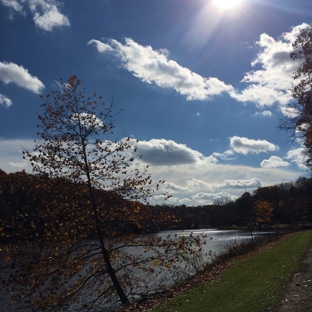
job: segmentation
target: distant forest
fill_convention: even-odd
[[[132,233],[137,234],[153,233],[161,230],[176,229],[188,229],[221,227],[267,226],[281,224],[288,224],[296,226],[312,223],[312,178],[299,177],[295,182],[282,183],[273,186],[261,187],[251,193],[246,192],[234,201],[222,197],[212,204],[196,207],[164,205],[152,206],[126,200],[116,193],[100,190],[96,191],[96,200],[101,202],[106,211],[103,221],[106,229],[106,235],[113,236]],[[79,185],[64,181],[28,174],[25,171],[7,174],[1,170],[0,175],[0,241],[19,241],[35,239],[43,233],[46,226],[50,226],[52,220],[56,230],[55,235],[57,235],[57,224],[62,222],[68,215],[62,213],[66,207],[76,206],[72,211],[72,217],[89,204],[84,197],[84,185]],[[259,200],[271,207],[269,218],[266,222],[257,223],[255,207]],[[76,192],[71,192],[71,188],[80,188],[79,197]],[[90,238],[95,235],[90,228]],[[87,217],[84,222],[88,223]]]
[[[251,224],[260,226],[261,224],[257,224],[255,216],[255,212],[256,203],[260,201],[268,203],[273,208],[271,217],[269,222],[263,223],[262,226],[266,226],[282,224],[288,224],[292,226],[303,226],[312,222],[312,178],[299,177],[295,182],[280,183],[276,185],[258,188],[251,193],[245,192],[238,198],[234,201],[225,198],[217,200],[211,205],[206,205],[196,207],[176,206],[171,209],[179,221],[176,227],[183,228],[222,227],[239,226],[245,227]]]

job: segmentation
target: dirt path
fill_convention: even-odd
[[[299,271],[295,273],[292,279],[289,284],[285,288],[285,292],[282,297],[282,301],[280,307],[274,311],[277,312],[312,312],[312,243],[303,260],[301,267]]]

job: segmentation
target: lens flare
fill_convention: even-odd
[[[233,9],[240,4],[241,0],[214,0],[214,4],[221,10],[226,10]]]

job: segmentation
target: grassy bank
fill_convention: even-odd
[[[155,312],[188,312],[192,311],[201,312],[222,312],[226,311],[233,312],[262,312],[277,305],[280,301],[283,287],[287,282],[292,274],[300,267],[300,261],[312,238],[312,231],[307,231],[294,234],[286,239],[283,239],[272,246],[260,252],[239,260],[215,281],[207,283],[199,287],[193,288],[177,296],[163,304],[150,311]]]

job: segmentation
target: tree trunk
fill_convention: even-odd
[[[130,304],[130,303],[124,291],[121,286],[109,259],[109,254],[105,246],[104,242],[103,235],[97,209],[97,204],[93,192],[88,164],[88,159],[86,151],[86,145],[83,136],[81,136],[85,166],[85,171],[87,178],[87,182],[90,198],[92,203],[92,207],[96,228],[100,243],[102,256],[107,268],[108,273],[110,277],[116,291],[123,305],[126,306]]]
[[[100,222],[97,211],[97,207],[95,199],[93,195],[93,193],[91,185],[89,185],[89,190],[92,203],[93,212],[95,220],[97,233],[99,238],[99,240],[101,247],[101,252],[105,263],[107,268],[107,271],[110,277],[116,291],[123,305],[126,306],[130,304],[130,303],[124,291],[121,286],[113,268],[110,261],[108,252],[105,246],[103,235]]]
[[[123,305],[126,306],[130,304],[128,299],[124,291],[121,286],[109,259],[109,255],[105,246],[104,243],[103,236],[102,238],[101,232],[100,225],[98,225],[97,230],[99,235],[99,239],[101,246],[103,258],[107,267],[108,274],[109,274],[116,291]]]

